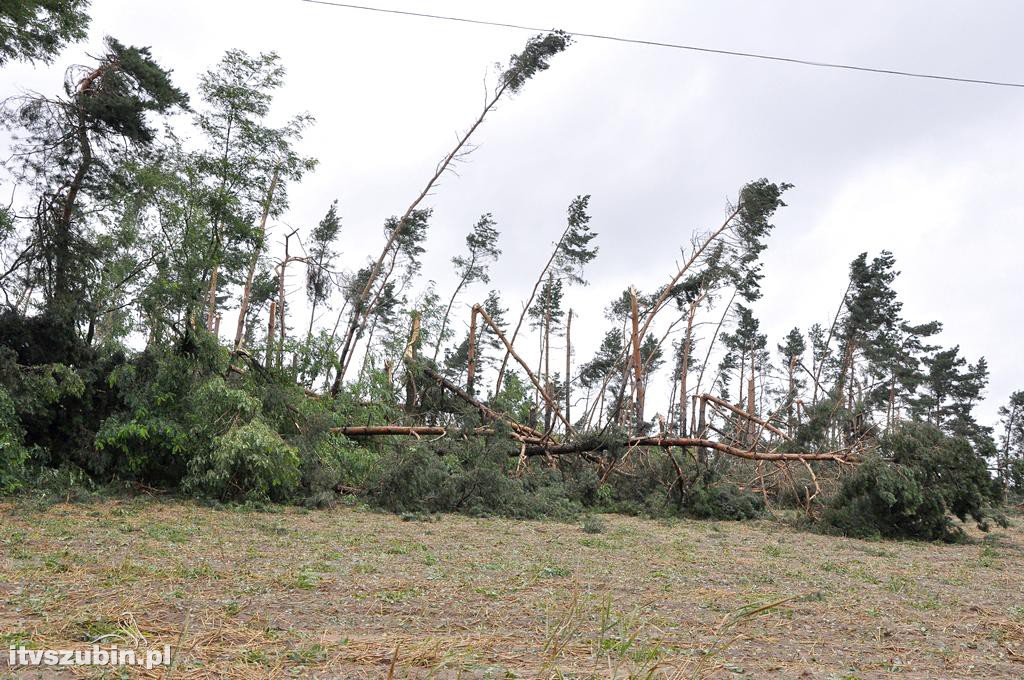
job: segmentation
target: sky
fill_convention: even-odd
[[[502,234],[503,257],[491,270],[491,283],[464,296],[456,325],[463,328],[469,306],[495,287],[516,314],[564,225],[566,207],[576,195],[588,194],[600,254],[585,273],[591,285],[570,291],[577,362],[588,360],[605,329],[603,306],[630,284],[649,291],[666,282],[691,235],[720,223],[727,204],[746,181],[763,177],[793,183],[764,256],[763,297],[753,306],[772,348],[790,328],[830,323],[846,286],[849,262],[862,252],[893,251],[901,274],[895,283],[908,322],[943,321],[942,345],[957,345],[970,361],[986,356],[992,378],[978,419],[995,425],[997,408],[1013,390],[1024,389],[1024,305],[1019,287],[1024,207],[1024,91],[817,68],[581,38],[513,98],[503,102],[474,137],[477,149],[427,200],[434,212],[423,270],[444,295],[455,283],[449,261],[480,214],[492,212]],[[285,0],[178,0],[174,3],[131,0],[93,0],[90,40],[67,49],[51,67],[11,64],[0,70],[0,96],[24,90],[57,91],[65,67],[99,51],[104,34],[133,45],[147,45],[186,90],[230,48],[278,52],[289,73],[273,110],[280,121],[304,111],[318,119],[299,149],[321,161],[316,171],[290,190],[291,210],[273,228],[277,234],[313,227],[336,197],[343,220],[343,264],[355,269],[381,250],[383,220],[404,211],[456,138],[477,116],[495,63],[520,50],[529,32],[367,12]],[[657,2],[406,0],[365,0],[376,6],[858,65],[1023,82],[1024,47],[1018,38],[1024,6],[1006,0],[980,4],[949,0],[827,2],[820,0]]]

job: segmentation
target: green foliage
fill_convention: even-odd
[[[762,497],[749,491],[743,491],[721,478],[689,456],[680,456],[677,451],[651,450],[644,454],[642,460],[635,460],[628,475],[610,475],[604,483],[600,482],[592,464],[584,462],[563,463],[562,475],[567,493],[583,505],[604,511],[643,516],[664,517],[672,516],[722,520],[745,520],[761,516],[765,509]],[[620,458],[623,452],[612,449],[605,454],[610,458]],[[610,442],[618,436],[613,431],[605,434]],[[676,466],[672,462],[671,455],[676,456]],[[683,472],[683,478],[679,479],[679,471]]]
[[[604,533],[606,529],[605,523],[599,516],[593,515],[588,515],[583,518],[581,525],[581,528],[585,533],[594,534]]]
[[[219,375],[227,366],[227,354],[210,335],[202,333],[194,337],[188,351],[169,351],[151,350],[140,355],[132,362],[119,365],[107,378],[107,389],[118,394],[121,406],[98,427],[94,439],[95,453],[90,460],[90,470],[103,477],[140,480],[153,484],[177,486],[185,475],[189,458],[197,451],[209,449],[214,436],[226,430],[232,420],[251,419],[259,407],[259,402],[239,390],[230,389]]]
[[[300,459],[301,476],[298,495],[305,499],[324,498],[335,498],[338,492],[352,493],[370,488],[375,484],[380,473],[381,451],[363,446],[358,442],[330,432],[330,428],[342,424],[346,420],[335,412],[325,410],[321,404],[306,405],[303,415],[304,419],[302,432],[290,439],[289,443],[297,448]]]
[[[448,477],[449,470],[442,459],[435,453],[421,447],[413,447],[406,451],[396,451],[386,455],[383,461],[383,473],[375,489],[371,490],[371,496],[375,503],[392,512],[433,512],[446,509],[441,499],[441,489]]]
[[[89,6],[89,0],[5,0],[0,6],[0,66],[13,59],[49,63],[67,44],[83,40],[86,36],[90,18],[86,11]]]
[[[516,371],[509,371],[503,384],[501,391],[494,400],[493,407],[500,412],[505,413],[518,422],[527,423],[531,420],[533,405],[532,399],[525,382]]]
[[[182,477],[184,470],[184,454],[188,449],[188,433],[177,422],[141,409],[128,418],[113,416],[105,420],[95,438],[96,452],[111,454],[110,472],[120,477],[142,479],[152,482],[177,483]]]
[[[753,519],[763,516],[765,509],[763,498],[752,492],[740,490],[736,485],[723,483],[711,486],[695,485],[687,494],[685,504],[688,514],[699,519],[731,520],[736,521]]]
[[[6,389],[0,386],[0,493],[6,493],[15,490],[20,486],[23,473],[23,466],[28,458],[28,452],[23,445],[24,432],[16,412],[14,403]]]
[[[881,449],[883,453],[891,456],[894,463],[913,467],[921,472],[923,485],[941,496],[945,509],[962,521],[972,518],[983,531],[988,529],[988,519],[994,519],[1000,523],[1005,522],[996,509],[1002,500],[998,486],[990,476],[983,456],[974,449],[970,441],[963,437],[947,435],[937,428],[921,423],[907,423],[882,440]]]
[[[198,454],[188,463],[189,473],[183,486],[187,490],[225,500],[246,501],[286,501],[298,485],[300,478],[300,461],[296,449],[287,445],[281,437],[260,420],[255,420],[215,438],[212,449]]]
[[[371,493],[372,502],[394,512],[458,512],[473,515],[496,515],[520,518],[569,517],[576,515],[581,508],[566,492],[558,477],[542,471],[534,471],[518,480],[509,474],[515,458],[510,456],[508,440],[503,438],[480,438],[467,442],[459,442],[451,452],[433,451],[421,445],[391,452],[383,458],[380,479]]]
[[[749,302],[760,297],[761,264],[759,262],[760,253],[766,248],[765,240],[775,226],[770,221],[776,211],[787,204],[781,199],[783,193],[792,188],[793,184],[785,183],[775,184],[763,178],[746,184],[741,190],[738,208],[737,220],[734,227],[738,240],[736,264],[731,274],[738,293]]]
[[[822,518],[822,523],[826,530],[853,537],[936,540],[955,540],[956,534],[947,514],[940,494],[923,486],[921,473],[914,468],[885,461],[873,456],[862,463],[855,472],[846,477],[837,495],[830,500]]]
[[[124,45],[112,37],[106,37],[105,42],[107,50],[95,70],[87,74],[79,84],[75,102],[89,122],[91,131],[99,135],[117,135],[128,141],[145,145],[153,142],[156,131],[145,118],[149,112],[166,113],[177,107],[187,108],[188,96],[172,85],[169,70],[161,68],[153,59],[149,48]]]
[[[988,530],[988,520],[993,519],[1002,524],[1006,520],[995,510],[999,500],[998,489],[988,475],[984,462],[964,439],[945,435],[936,428],[921,424],[907,424],[882,441],[882,451],[892,459],[870,458],[844,479],[838,493],[830,500],[822,519],[823,526],[828,530],[851,536],[954,541],[963,537],[963,530],[952,523],[950,514],[964,521],[970,516],[982,530]]]
[[[1007,489],[1016,497],[1024,497],[1024,389],[1011,394],[1007,404],[999,407],[1001,432],[998,447],[993,454],[1000,480]]]
[[[591,241],[598,235],[589,228],[590,216],[587,212],[590,198],[589,194],[575,197],[567,211],[567,226],[557,246],[555,257],[555,274],[577,284],[587,284],[582,275],[583,267],[597,256],[598,248],[591,245]]]
[[[538,35],[531,38],[522,52],[510,57],[509,64],[501,76],[503,84],[513,93],[517,93],[529,79],[539,72],[548,69],[551,57],[563,51],[571,43],[571,38],[564,31],[554,31],[545,35]]]

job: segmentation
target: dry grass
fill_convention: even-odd
[[[607,515],[604,533],[591,534],[572,524],[444,517],[436,521],[403,521],[399,517],[349,509],[269,513],[212,509],[185,502],[141,499],[35,509],[0,503],[0,650],[19,643],[48,649],[74,647],[123,627],[123,612],[131,612],[149,644],[173,646],[175,667],[149,673],[163,678],[388,677],[484,678],[527,677],[728,677],[742,672],[753,676],[867,678],[899,671],[904,677],[1020,677],[1024,672],[1024,532],[1018,526],[957,546],[847,540],[797,532],[777,523],[657,522]],[[81,676],[100,677],[100,669],[74,669]]]

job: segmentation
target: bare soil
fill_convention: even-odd
[[[100,635],[142,633],[148,646],[170,644],[176,656],[172,668],[128,672],[128,677],[185,678],[499,678],[714,677],[865,678],[888,677],[985,678],[1024,677],[1024,532],[1019,524],[984,535],[972,529],[970,542],[958,545],[858,541],[800,532],[782,522],[657,521],[601,515],[602,532],[587,533],[577,524],[450,517],[411,519],[358,509],[254,511],[211,508],[189,502],[146,498],[37,507],[21,502],[0,504],[0,676],[58,675],[58,671],[6,667],[9,645],[50,649],[83,648]],[[58,676],[119,677],[112,669],[74,668]]]

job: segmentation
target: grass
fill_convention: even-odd
[[[394,662],[393,678],[522,677],[564,678],[823,677],[876,677],[897,671],[909,677],[1020,677],[1024,669],[1024,531],[1015,526],[983,539],[979,533],[960,545],[860,541],[802,533],[778,522],[661,522],[606,515],[590,525],[442,516],[408,518],[344,508],[310,512],[287,508],[216,509],[186,502],[138,499],[51,506],[0,505],[0,648],[14,643],[42,649],[75,648],[103,635],[143,635],[150,645],[171,645],[176,651],[174,678],[385,677]],[[113,677],[85,669],[83,677]]]

